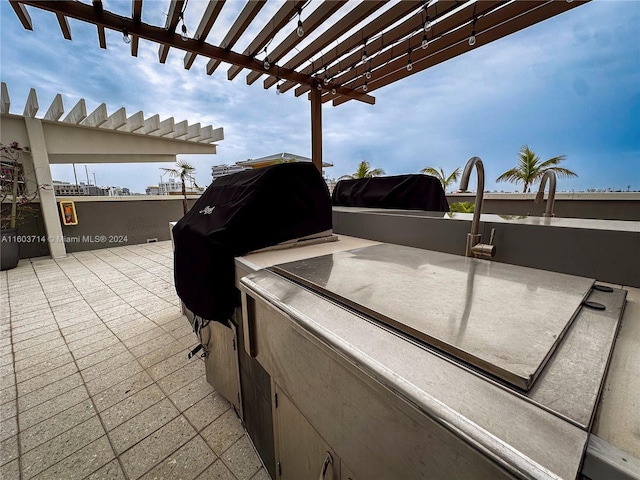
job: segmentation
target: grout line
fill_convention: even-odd
[[[18,463],[19,479],[22,480],[22,451],[20,439],[21,428],[20,425],[20,410],[18,402],[18,388],[16,372],[15,368],[16,362],[13,340],[13,332],[12,309],[10,300],[11,296],[11,291],[8,280],[9,272],[4,273],[6,279],[7,287],[7,302],[9,313],[9,323],[11,346],[12,363],[14,379],[14,387],[15,399],[14,399],[16,410],[16,425],[17,429],[16,436],[18,459]]]

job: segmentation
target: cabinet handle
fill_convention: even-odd
[[[326,471],[327,471],[329,464],[333,464],[333,460],[332,456],[330,452],[326,452],[326,456],[324,461],[322,467],[319,478],[319,480],[325,480]]]

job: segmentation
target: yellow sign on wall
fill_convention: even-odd
[[[60,210],[61,212],[63,225],[77,225],[78,221],[74,203],[73,201],[60,201]]]

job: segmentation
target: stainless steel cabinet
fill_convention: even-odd
[[[278,478],[284,480],[341,480],[340,471],[340,459],[308,421],[300,412],[281,388],[275,385],[274,412],[277,439],[276,448]]]
[[[234,406],[237,412],[241,415],[241,404],[239,384],[238,353],[238,346],[236,328],[233,322],[229,321],[227,327],[218,322],[212,322],[203,329],[203,341],[207,342],[209,354],[205,360],[207,382],[211,385]]]

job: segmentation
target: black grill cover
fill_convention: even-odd
[[[321,175],[312,163],[286,163],[254,170],[248,170],[216,179],[202,195],[187,214],[173,227],[174,249],[174,274],[177,293],[187,307],[195,314],[206,319],[225,322],[240,303],[240,292],[235,288],[234,257],[288,240],[332,229],[331,203],[327,187]]]
[[[444,212],[449,211],[449,205],[440,181],[433,176],[418,174],[343,180],[338,181],[332,193],[332,204],[338,206],[390,208],[414,210],[440,211]]]

